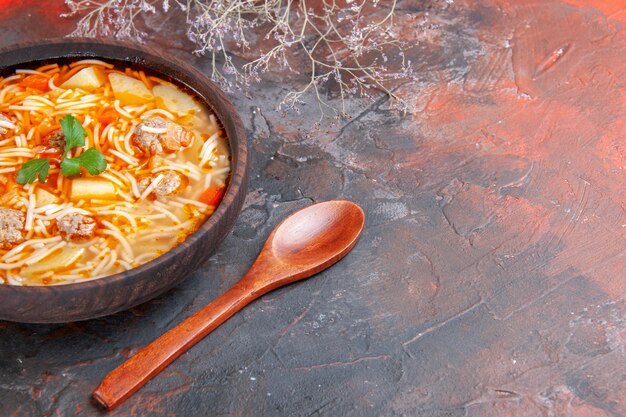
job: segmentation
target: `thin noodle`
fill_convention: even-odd
[[[45,75],[45,74],[41,72],[36,70],[24,69],[19,69],[15,71],[17,75],[18,74],[28,74],[41,75]]]
[[[131,259],[133,255],[133,251],[131,246],[127,239],[123,235],[119,229],[111,223],[105,220],[102,220],[102,224],[108,228],[101,231],[103,233],[113,237],[118,240],[123,249],[127,254]]]
[[[139,191],[137,183],[134,177],[128,173],[124,174],[131,184],[131,189],[134,197],[140,197],[141,195],[140,191]]]
[[[109,257],[109,261],[104,266],[100,272],[100,274],[105,275],[110,275],[110,271],[114,264],[117,260],[118,255],[116,251],[111,251],[111,256]]]
[[[115,110],[121,115],[129,119],[133,119],[133,116],[122,108],[120,105],[120,101],[119,100],[115,100],[114,105]]]
[[[44,239],[33,239],[29,241],[24,242],[21,244],[15,247],[2,256],[1,260],[5,261],[12,256],[13,256],[20,252],[25,248],[29,246],[33,246],[38,244],[42,244],[54,242],[62,240],[60,236],[55,236],[55,237]]]
[[[156,115],[160,115],[165,117],[171,120],[175,120],[175,118],[173,114],[165,110],[161,109],[154,109],[143,112],[145,113],[141,116],[141,120],[142,119]]]
[[[108,151],[129,165],[134,166],[132,165],[136,165],[140,162],[137,159],[129,155],[124,154],[124,153],[117,150],[111,149]]]
[[[113,65],[100,60],[94,59],[87,59],[78,61],[70,64],[69,66],[72,67],[80,65],[92,65],[103,66],[107,68],[114,68],[114,66]]]
[[[184,204],[191,204],[199,207],[199,208],[204,210],[205,209],[209,206],[205,204],[198,201],[179,197],[174,198],[179,202],[183,203]]]
[[[56,245],[50,248],[42,248],[41,252],[33,254],[32,256],[28,258],[23,261],[25,265],[31,265],[43,259],[51,254],[57,250],[62,248],[67,245],[67,242],[63,241],[56,244]]]
[[[155,209],[169,218],[176,224],[180,224],[181,220],[177,217],[170,211],[160,206],[155,205]]]
[[[102,260],[97,265],[93,270],[92,273],[94,276],[98,276],[100,273],[108,263],[111,257],[112,256],[108,254],[111,252],[108,248],[105,248],[106,253]]]

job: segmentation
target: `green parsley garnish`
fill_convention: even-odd
[[[50,158],[42,158],[40,159],[35,159],[27,162],[23,164],[21,168],[17,174],[16,182],[20,184],[33,183],[38,176],[40,182],[45,182],[50,168]]]
[[[68,115],[59,121],[62,128],[65,138],[66,143],[65,148],[65,154],[74,148],[85,146],[85,138],[87,135],[87,133],[83,127],[74,116]]]
[[[67,157],[69,151],[76,148],[85,146],[85,138],[88,134],[83,127],[74,116],[68,115],[59,121],[65,137],[65,146],[61,153],[61,157],[60,161],[54,158],[45,158],[35,159],[24,163],[17,174],[16,182],[20,184],[33,183],[37,178],[42,183],[46,181],[50,167],[50,162],[55,161],[61,165],[61,174],[68,177],[73,176],[80,175],[82,166],[90,175],[97,175],[103,172],[107,167],[107,163],[103,154],[94,148],[90,148],[77,157],[71,158]]]
[[[98,175],[106,169],[107,163],[103,154],[94,148],[90,148],[77,157],[65,159],[61,162],[61,173],[65,176],[70,176],[79,175],[81,166],[91,175]]]

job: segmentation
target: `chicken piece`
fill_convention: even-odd
[[[24,224],[24,216],[21,211],[5,208],[0,208],[0,249],[10,249],[20,243],[24,240],[23,234]]]
[[[15,129],[15,124],[5,115],[1,113],[0,114],[0,135],[4,135],[8,133],[10,129],[11,130]]]
[[[132,144],[144,154],[151,155],[176,152],[182,148],[189,146],[194,136],[192,132],[173,122],[158,116],[150,117],[142,121],[135,129],[135,134],[132,139]]]
[[[166,153],[170,153],[175,152],[182,148],[188,147],[191,143],[194,137],[193,133],[187,129],[178,124],[171,122],[169,122],[167,126],[167,132],[165,136],[162,141],[163,147]]]
[[[135,133],[132,138],[132,144],[144,154],[152,155],[160,153],[163,153],[163,147],[161,143],[160,138],[162,135],[167,133],[167,120],[160,117],[153,117],[143,120],[135,129]]]
[[[48,149],[52,149],[57,152],[63,152],[66,144],[65,137],[63,130],[59,129],[52,132],[48,135],[47,139],[48,145]]]
[[[64,216],[57,220],[57,226],[60,233],[65,239],[73,241],[82,241],[91,239],[95,233],[96,223],[93,218],[77,213],[73,213]]]
[[[173,170],[163,171],[163,177],[155,187],[150,195],[159,196],[168,196],[177,194],[183,191],[188,184],[188,178],[184,175]],[[150,175],[142,178],[138,183],[138,187],[141,194],[146,190],[158,175]]]

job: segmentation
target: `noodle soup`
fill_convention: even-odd
[[[16,285],[47,285],[77,282],[109,275],[136,267],[157,257],[181,242],[211,215],[222,198],[230,171],[230,160],[228,143],[214,116],[192,96],[165,80],[128,68],[118,68],[99,60],[85,60],[66,65],[48,65],[32,70],[17,70],[14,74],[0,79],[0,283]],[[81,143],[75,139],[85,135]]]

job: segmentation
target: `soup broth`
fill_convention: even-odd
[[[84,60],[65,65],[52,64],[35,69],[16,70],[13,74],[0,79],[0,283],[14,285],[48,285],[80,282],[128,270],[152,260],[180,243],[211,215],[222,198],[230,172],[230,158],[227,140],[214,115],[193,96],[177,86],[143,71],[119,67],[97,60]],[[84,145],[71,148],[69,131],[63,123],[75,121],[85,130]],[[94,176],[87,161],[95,154],[102,154],[107,168]],[[31,183],[23,183],[27,165],[41,168]],[[71,164],[80,164],[80,172],[68,176],[65,168]],[[45,176],[39,162],[50,164]]]

